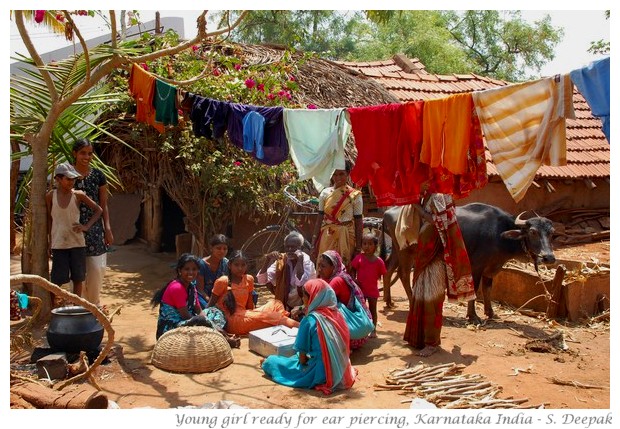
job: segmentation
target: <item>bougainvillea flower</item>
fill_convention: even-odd
[[[239,64],[235,64],[234,67],[235,70],[239,71],[241,69],[241,65]]]
[[[150,70],[149,69],[148,65],[145,63],[141,63],[140,66],[146,71]]]
[[[214,68],[212,72],[213,75],[215,76],[219,76],[221,73],[219,69],[218,68]]]
[[[269,93],[267,96],[268,99],[271,100],[275,99],[275,95],[273,93]]]
[[[40,23],[43,21],[45,13],[45,10],[35,10],[35,12],[34,19],[36,23]]]
[[[263,83],[259,83],[257,86],[257,90],[260,91],[264,91],[264,85]]]
[[[256,82],[252,79],[250,78],[245,81],[245,86],[250,89],[254,87],[256,84]]]
[[[200,49],[199,45],[194,45],[193,44],[192,49],[194,52]]]
[[[317,109],[317,106],[313,104],[308,104],[307,107],[309,109]]]

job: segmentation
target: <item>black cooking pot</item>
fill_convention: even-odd
[[[77,353],[81,351],[90,351],[98,349],[103,337],[104,329],[92,313],[80,306],[69,306],[57,308],[52,310],[52,314],[46,334],[49,345],[53,350],[73,353]]]

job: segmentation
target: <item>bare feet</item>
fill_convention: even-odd
[[[416,353],[416,355],[423,357],[427,357],[430,356],[435,353],[439,350],[439,347],[433,346],[427,346],[423,348],[423,349]]]
[[[226,335],[226,338],[231,348],[240,348],[240,338],[235,335]]]

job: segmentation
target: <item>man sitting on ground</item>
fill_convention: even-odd
[[[293,319],[299,320],[304,315],[301,311],[303,291],[302,287],[308,280],[316,278],[316,271],[309,255],[301,250],[305,238],[299,232],[293,231],[286,236],[284,240],[285,253],[273,252],[267,255],[264,263],[257,275],[257,284],[264,285],[274,294],[275,298],[283,302],[286,310],[290,312]]]

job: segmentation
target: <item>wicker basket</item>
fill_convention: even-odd
[[[195,373],[212,372],[225,367],[233,362],[232,350],[225,337],[214,329],[202,326],[194,326],[192,327],[180,327],[164,333],[158,340],[153,351],[151,363],[161,369],[173,372],[186,373]]]

